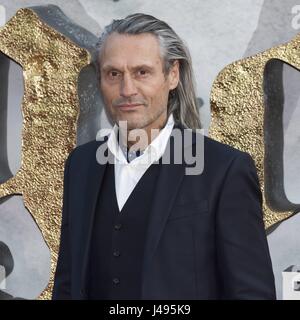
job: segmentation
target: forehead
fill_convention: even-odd
[[[100,62],[101,68],[103,68],[107,65],[113,65],[122,67],[126,65],[127,66],[133,66],[139,64],[150,64],[153,66],[161,66],[161,53],[158,39],[154,35],[147,33],[140,34],[136,35],[114,33],[109,35],[104,44],[101,55]]]

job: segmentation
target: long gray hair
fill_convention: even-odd
[[[164,66],[164,75],[168,74],[175,60],[179,60],[179,67],[180,79],[177,87],[170,91],[168,101],[168,115],[173,113],[175,122],[187,128],[196,129],[201,127],[197,102],[195,91],[194,77],[192,67],[192,60],[188,48],[180,38],[168,24],[150,15],[140,13],[136,13],[127,16],[123,19],[117,20],[113,20],[111,24],[107,25],[101,35],[97,44],[97,65],[98,75],[100,80],[99,64],[100,64],[101,49],[108,36],[114,32],[121,34],[130,34],[134,35],[144,33],[150,33],[157,37],[159,42]]]

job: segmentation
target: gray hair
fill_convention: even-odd
[[[195,84],[192,66],[192,60],[188,48],[180,38],[168,24],[150,15],[140,13],[137,13],[126,16],[124,19],[114,20],[110,24],[106,26],[97,43],[97,69],[99,78],[101,82],[99,67],[100,63],[101,49],[106,40],[109,35],[115,32],[121,34],[130,34],[134,35],[144,33],[150,33],[157,37],[160,45],[163,63],[163,71],[166,76],[168,74],[175,60],[179,60],[179,67],[180,79],[177,87],[169,92],[168,107],[168,115],[173,113],[175,122],[187,128],[196,129],[201,127],[197,99],[195,93]]]

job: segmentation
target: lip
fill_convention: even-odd
[[[142,105],[140,104],[121,104],[123,105],[118,105],[117,107],[123,110],[128,110],[135,109],[140,106]]]

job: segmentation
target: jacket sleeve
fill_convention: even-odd
[[[273,270],[263,221],[262,208],[262,197],[255,165],[253,160],[249,154],[245,153],[240,153],[232,162],[225,176],[219,200],[216,221],[217,260],[218,270],[220,277],[219,281],[220,285],[221,299],[251,299],[255,300],[266,299],[276,299]]]
[[[54,280],[54,286],[52,296],[52,300],[64,300],[71,299],[71,259],[69,239],[68,204],[69,198],[68,194],[69,192],[69,170],[72,153],[72,151],[65,163],[64,176],[63,204],[62,215],[61,233],[60,240],[60,245],[58,258],[56,270]]]

